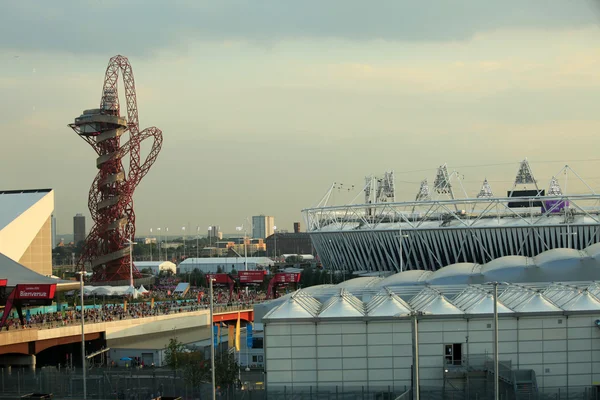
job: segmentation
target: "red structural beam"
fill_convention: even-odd
[[[254,310],[246,310],[237,312],[239,311],[230,312],[215,314],[213,316],[213,323],[218,322],[236,322],[238,318],[238,313],[241,320],[247,321],[252,323],[254,319]]]

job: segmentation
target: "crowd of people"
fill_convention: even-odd
[[[208,290],[202,287],[191,287],[186,293],[173,293],[178,282],[173,278],[162,278],[142,299],[121,298],[115,304],[87,305],[84,311],[84,322],[89,323],[109,322],[126,319],[147,317],[177,313],[196,311],[209,308],[210,298]],[[5,330],[18,329],[47,329],[81,323],[81,306],[73,306],[54,312],[27,312],[22,323],[18,316],[14,315],[8,318],[5,326]],[[231,292],[229,287],[215,287],[214,292],[214,305],[218,307],[229,306],[249,307],[266,299],[266,292],[249,288]]]

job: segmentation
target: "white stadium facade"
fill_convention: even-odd
[[[557,178],[552,177],[547,188],[539,187],[528,162],[524,160],[520,165],[511,190],[507,191],[505,196],[495,196],[487,179],[483,183],[477,197],[468,197],[456,172],[449,173],[445,164],[439,167],[431,191],[427,180],[422,181],[419,191],[414,201],[396,202],[393,172],[386,173],[382,178],[368,177],[364,189],[364,203],[338,206],[328,204],[338,186],[334,185],[317,206],[303,211],[312,242],[325,268],[363,273],[392,273],[409,269],[436,270],[450,264],[461,262],[484,263],[499,257],[514,255],[531,257],[549,249],[560,248],[582,249],[600,241],[600,197],[568,165],[556,174],[565,182],[576,180],[590,191],[586,194],[567,194],[562,191]],[[463,189],[464,197],[459,198],[457,188]]]
[[[9,259],[42,275],[48,276],[52,275],[52,240],[51,217],[54,210],[54,191],[50,189],[35,189],[33,190],[22,190],[0,191],[0,253]]]
[[[255,322],[262,325],[264,332],[266,383],[269,390],[286,390],[290,393],[353,392],[392,392],[395,398],[419,382],[421,398],[482,399],[492,395],[494,368],[494,308],[493,287],[497,283],[499,320],[498,325],[500,391],[503,399],[574,398],[595,399],[600,382],[600,284],[594,281],[600,280],[600,243],[580,251],[569,249],[552,249],[534,257],[508,256],[499,258],[483,265],[460,263],[435,271],[406,271],[386,277],[360,277],[335,285],[321,285],[302,289],[267,303],[255,305]]]

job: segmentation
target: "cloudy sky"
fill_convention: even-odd
[[[600,188],[600,113],[600,7],[593,0],[514,0],[496,1],[464,0],[408,1],[306,0],[170,1],[125,1],[110,0],[48,2],[43,0],[4,2],[0,16],[0,133],[4,141],[0,149],[1,189],[54,187],[59,233],[72,233],[72,215],[87,211],[87,191],[96,173],[94,152],[66,126],[85,109],[98,107],[107,60],[116,53],[128,56],[134,68],[141,128],[156,126],[163,130],[164,146],[157,162],[135,192],[138,234],[145,235],[151,227],[169,227],[172,233],[185,226],[220,225],[224,232],[233,232],[249,215],[274,214],[277,226],[285,230],[302,217],[300,210],[318,202],[333,181],[359,186],[367,175],[396,170],[398,199],[413,199],[421,179],[434,177],[436,167],[445,162],[463,176],[466,189],[474,195],[486,176],[498,194],[510,188],[519,161],[527,156],[542,187],[567,162],[595,188]],[[334,200],[340,203],[356,195],[336,190]]]

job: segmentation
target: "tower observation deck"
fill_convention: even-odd
[[[92,280],[105,282],[128,280],[141,276],[136,268],[130,264],[130,246],[128,241],[135,238],[135,215],[133,207],[133,191],[154,163],[162,145],[162,132],[154,127],[139,131],[138,115],[134,80],[131,66],[127,58],[122,56],[114,56],[110,61],[106,72],[100,108],[87,110],[68,125],[97,152],[96,165],[98,172],[92,184],[88,198],[88,206],[94,224],[86,240],[79,264],[80,268],[91,267],[93,271]],[[127,108],[127,118],[121,116],[117,84],[120,71],[123,76]],[[140,162],[140,143],[150,137],[154,138],[151,150],[144,161]],[[123,159],[129,155],[129,169],[125,171]],[[127,132],[130,139],[122,145],[121,138]]]

